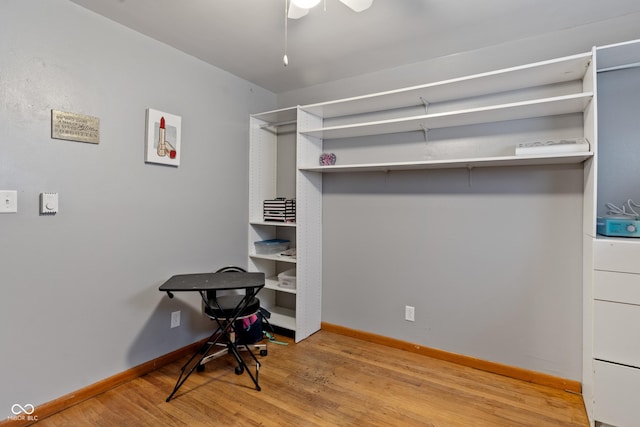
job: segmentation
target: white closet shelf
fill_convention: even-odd
[[[549,116],[574,113],[582,113],[593,97],[593,92],[586,92],[555,97],[460,110],[402,118],[328,127],[315,129],[300,130],[301,134],[326,140],[415,131],[458,126]]]
[[[264,307],[271,313],[271,317],[269,319],[269,323],[275,326],[281,327],[292,331],[296,331],[295,310],[279,306],[272,306],[268,307]]]
[[[253,114],[252,117],[266,122],[271,125],[276,126],[280,123],[288,123],[296,120],[297,114],[297,110],[294,106],[290,108],[281,109],[255,114]]]
[[[265,289],[269,289],[274,290],[279,292],[283,292],[287,293],[296,294],[296,289],[292,289],[280,287],[279,284],[278,286],[279,282],[277,275],[272,277],[267,277],[265,280]]]
[[[379,111],[409,107],[418,106],[425,102],[432,103],[484,95],[501,92],[576,80],[581,80],[585,75],[591,60],[591,52],[552,60],[459,78],[368,95],[309,105],[300,108],[305,111],[320,117],[328,118],[358,114],[364,111]]]
[[[289,256],[284,256],[277,254],[264,255],[254,254],[250,254],[251,259],[252,258],[259,259],[263,259],[276,261],[292,263],[296,264],[296,258],[293,258]]]
[[[287,227],[296,227],[296,223],[294,222],[288,222],[266,221],[258,220],[256,221],[250,221],[251,226],[252,225],[263,226],[268,226]]]
[[[352,164],[325,166],[299,167],[301,171],[319,172],[325,173],[387,171],[398,170],[444,169],[487,167],[495,167],[560,164],[576,164],[581,163],[593,156],[593,152],[571,152],[569,153],[559,153],[530,155],[486,157],[474,158],[420,161],[358,164]]]

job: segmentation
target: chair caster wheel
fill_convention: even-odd
[[[235,369],[235,373],[236,375],[240,375],[244,372],[244,368],[241,366],[237,366]]]
[[[196,369],[198,373],[199,372],[203,372],[205,370],[205,366],[201,364],[199,364]]]
[[[260,350],[260,356],[267,356],[268,352],[267,350]]]

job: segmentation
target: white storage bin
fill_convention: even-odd
[[[287,270],[278,274],[278,279],[279,281],[278,286],[283,288],[290,289],[296,289],[296,268],[291,269]]]

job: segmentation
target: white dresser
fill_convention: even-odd
[[[594,391],[594,417],[596,421],[617,426],[640,426],[640,242],[635,240],[615,239],[596,239],[594,250],[594,339],[593,343]]]

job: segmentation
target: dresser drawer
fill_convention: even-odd
[[[594,305],[594,358],[611,362],[640,367],[640,306],[635,305],[595,300]]]
[[[640,305],[640,274],[623,273],[597,270],[594,273],[594,299]],[[640,263],[640,259],[636,262]]]
[[[594,247],[595,254],[594,265],[596,270],[614,271],[640,274],[640,240],[620,240],[596,239]]]
[[[594,419],[607,424],[618,426],[637,426],[640,419],[640,369],[632,368],[599,361],[595,361],[594,366]]]

